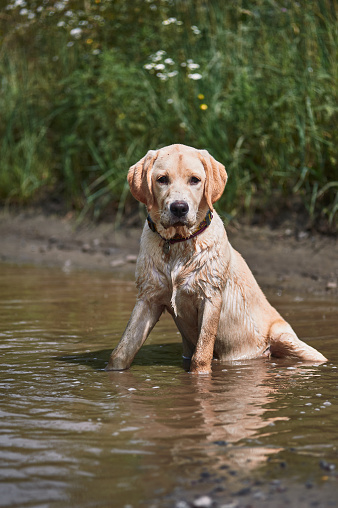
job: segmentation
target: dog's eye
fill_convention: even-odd
[[[194,185],[198,184],[201,180],[197,177],[193,176],[192,178],[191,176],[190,183],[190,184]]]
[[[162,176],[158,178],[157,181],[158,183],[163,184],[168,184],[169,182],[169,180],[167,176]]]

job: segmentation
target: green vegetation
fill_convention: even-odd
[[[0,137],[1,149],[0,172],[0,199],[4,202],[28,203],[59,193],[70,207],[99,214],[112,204],[121,213],[135,204],[129,197],[126,181],[126,170],[149,150],[177,142],[208,149],[214,157],[225,164],[229,174],[228,187],[217,208],[226,217],[270,211],[275,214],[285,206],[300,202],[313,222],[323,219],[333,227],[338,209],[337,132],[337,21],[333,1],[252,0],[233,2],[196,0],[8,0],[0,15]]]

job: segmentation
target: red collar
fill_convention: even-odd
[[[203,221],[199,225],[194,233],[187,237],[183,237],[181,234],[176,234],[173,238],[167,239],[161,236],[158,232],[155,224],[149,215],[147,217],[148,226],[153,232],[157,233],[164,242],[163,251],[167,254],[170,250],[170,245],[173,244],[189,240],[195,237],[203,232],[210,224],[213,217],[212,213],[209,209]]]

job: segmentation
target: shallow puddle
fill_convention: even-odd
[[[325,493],[328,504],[337,488],[337,432],[338,302],[299,295],[284,297],[269,295],[270,301],[281,311],[300,336],[329,358],[329,362],[318,367],[266,359],[228,364],[214,363],[212,376],[191,376],[182,367],[180,336],[168,315],[162,318],[137,356],[130,370],[122,373],[103,371],[110,353],[124,329],[135,301],[134,282],[113,279],[108,273],[65,273],[59,270],[0,265],[0,346],[1,350],[0,401],[0,507],[150,507],[183,506],[200,495],[208,495],[216,506],[240,501],[251,495],[251,506],[262,506],[271,489],[281,492],[299,486],[305,501]]]

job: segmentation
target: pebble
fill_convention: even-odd
[[[336,289],[337,287],[337,282],[333,281],[329,281],[328,283],[327,281],[326,289]]]
[[[210,496],[206,496],[206,495],[198,498],[193,501],[193,507],[196,508],[209,508],[212,506],[213,502],[212,498]]]
[[[235,495],[240,496],[245,496],[251,493],[251,487],[245,487],[241,489],[235,493]]]
[[[297,236],[297,239],[300,241],[307,239],[309,237],[309,233],[305,231],[300,231]]]
[[[175,504],[175,508],[190,508],[190,505],[185,501],[179,501]]]
[[[111,260],[110,265],[112,267],[118,267],[124,265],[124,260],[122,259],[116,259],[112,261]]]
[[[126,258],[126,262],[131,263],[136,263],[137,259],[137,256],[135,255],[127,255]]]
[[[91,250],[91,246],[88,244],[86,243],[82,245],[82,252],[89,252]]]
[[[109,256],[113,255],[114,254],[115,254],[117,249],[115,248],[113,248],[109,247],[111,248],[107,248],[103,251],[104,253],[104,255]]]
[[[215,444],[219,446],[226,446],[229,444],[226,441],[222,440],[216,440],[218,441],[214,441],[213,444]]]
[[[335,470],[335,465],[324,460],[321,460],[319,463],[320,467],[324,470],[327,471],[331,471]]]

